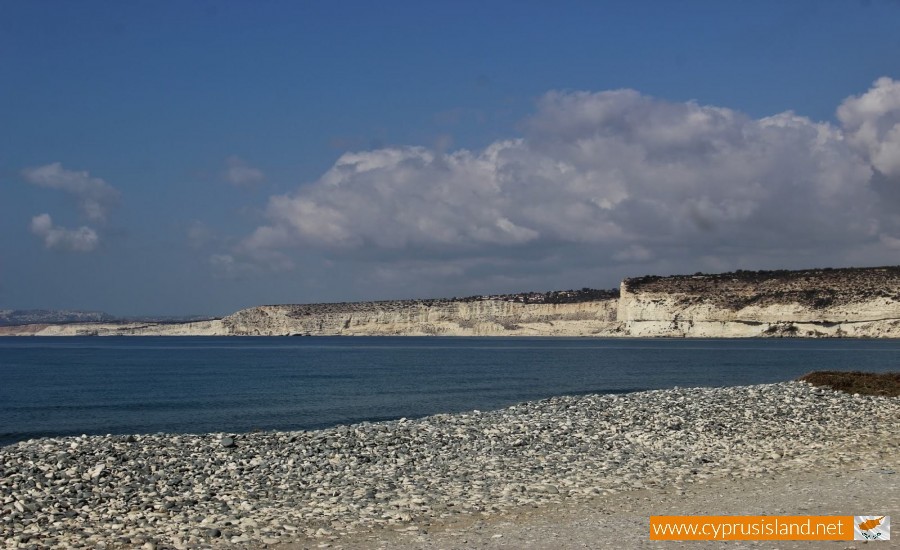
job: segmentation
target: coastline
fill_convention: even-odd
[[[37,545],[109,545],[188,548],[251,545],[302,544],[304,540],[328,544],[348,544],[382,532],[415,533],[466,518],[484,520],[533,509],[576,507],[594,501],[612,502],[636,491],[685,492],[708,483],[736,484],[799,472],[823,472],[882,465],[900,453],[900,398],[851,396],[797,382],[722,388],[681,388],[616,395],[590,395],[545,399],[495,411],[437,415],[419,419],[350,425],[315,431],[193,435],[91,436],[31,440],[0,448],[5,471],[0,481],[0,533],[10,547]]]
[[[531,322],[452,320],[438,322],[393,324],[377,322],[365,325],[351,325],[352,315],[345,320],[330,323],[339,328],[310,330],[284,323],[274,327],[245,325],[237,329],[225,325],[221,319],[196,323],[172,324],[94,323],[58,325],[23,325],[0,327],[0,338],[33,337],[279,337],[446,337],[450,338],[489,337],[605,338],[641,339],[645,338],[748,339],[797,338],[900,339],[900,317],[871,320],[841,322],[777,320],[762,321],[730,320],[696,321],[683,319],[621,322],[604,320],[544,320]]]
[[[0,335],[83,336],[334,336],[533,336],[746,338],[751,337],[861,337],[900,338],[900,265],[865,268],[818,269],[791,271],[738,271],[731,273],[625,278],[617,288],[603,291],[592,289],[447,298],[304,304],[262,305],[243,309],[221,318],[174,323],[133,322],[46,324],[0,326]]]

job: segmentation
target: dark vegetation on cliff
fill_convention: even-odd
[[[544,292],[529,292],[510,294],[502,294],[474,296],[459,298],[450,298],[450,302],[471,302],[492,300],[525,303],[546,303],[551,304],[576,303],[617,299],[619,295],[619,289],[599,289],[583,288],[579,290],[568,290]]]
[[[895,397],[900,396],[900,372],[876,373],[871,373],[855,371],[851,372],[831,371],[814,371],[803,376],[798,379],[817,386],[824,386],[836,390],[852,394],[857,393],[863,395],[873,395]]]
[[[748,271],[740,270],[728,273],[666,276],[649,276],[627,279],[623,283],[629,292],[665,293],[675,295],[685,305],[702,302],[734,310],[754,305],[761,306],[794,303],[815,309],[819,309],[878,298],[900,301],[900,265],[869,268],[831,268],[800,270]]]

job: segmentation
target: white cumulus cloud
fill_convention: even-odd
[[[871,89],[861,95],[847,98],[838,109],[838,118],[844,126],[849,143],[863,153],[877,170],[889,177],[900,178],[900,82],[884,77],[877,80]]]
[[[82,213],[87,219],[93,222],[104,222],[110,209],[115,205],[119,198],[119,192],[101,178],[93,177],[86,171],[74,171],[65,169],[59,162],[32,168],[27,168],[22,171],[23,178],[28,182],[34,185],[63,191],[71,195],[75,198]]]
[[[32,218],[30,228],[32,232],[43,240],[46,247],[52,249],[60,249],[81,252],[89,252],[95,249],[99,243],[99,237],[95,230],[85,226],[74,229],[69,229],[54,225],[52,218],[49,214],[45,213]]]
[[[860,258],[856,251],[865,246],[874,262],[892,248],[892,241],[882,236],[900,234],[897,217],[886,212],[883,198],[872,184],[873,175],[900,176],[900,83],[880,78],[867,93],[847,99],[838,109],[839,126],[786,112],[759,119],[725,107],[666,101],[631,90],[597,92],[551,92],[542,97],[519,138],[496,141],[482,150],[443,152],[421,147],[394,147],[343,154],[326,174],[289,194],[270,197],[265,222],[231,251],[248,261],[274,251],[314,250],[337,259],[446,262],[453,258],[469,258],[468,267],[498,255],[514,259],[501,265],[512,272],[555,263],[558,275],[569,269],[652,262],[673,268],[752,267],[775,257],[808,265],[840,264]]]

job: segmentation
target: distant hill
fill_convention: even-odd
[[[49,325],[81,323],[139,322],[148,323],[180,323],[201,321],[213,319],[215,317],[198,315],[190,316],[151,316],[117,317],[104,312],[94,311],[68,310],[45,310],[41,309],[29,310],[22,310],[0,309],[0,326],[41,325]]]
[[[104,312],[72,310],[18,310],[0,309],[0,326],[9,326],[33,324],[60,324],[116,321],[115,317]]]

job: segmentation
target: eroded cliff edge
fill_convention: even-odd
[[[900,266],[871,268],[817,269],[797,271],[740,271],[732,273],[661,277],[651,276],[623,280],[618,292],[586,289],[556,293],[473,297],[464,299],[388,301],[329,304],[271,305],[248,308],[221,319],[188,323],[84,323],[0,327],[0,335],[260,335],[267,336],[298,335],[580,336],[683,337],[900,337]]]

